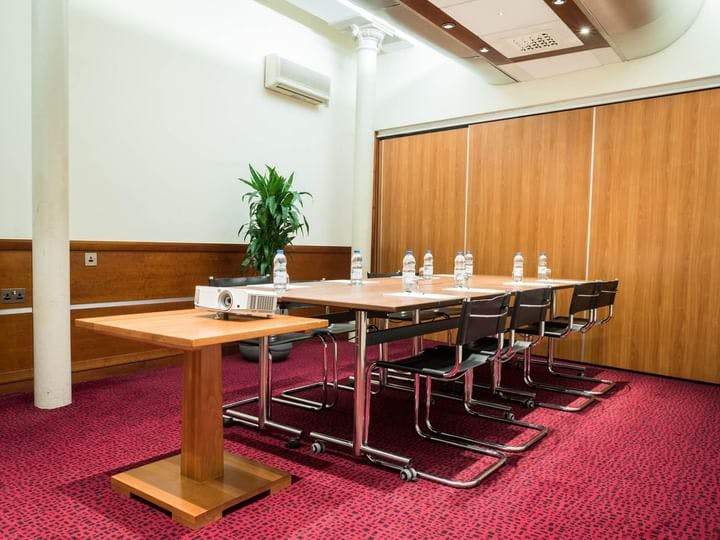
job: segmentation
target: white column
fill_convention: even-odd
[[[67,37],[67,0],[32,0],[32,197],[33,215],[32,238],[34,382],[34,402],[37,407],[45,409],[57,408],[71,403],[70,303],[68,205],[68,146]]]
[[[353,26],[352,30],[357,42],[356,116],[355,122],[354,169],[352,237],[353,247],[362,251],[365,272],[369,269],[371,250],[372,226],[374,134],[374,120],[377,55],[385,35],[381,29],[373,25],[368,25],[363,27]]]

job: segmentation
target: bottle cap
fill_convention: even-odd
[[[406,256],[407,254],[411,254],[414,252],[411,250],[407,250],[406,252]]]
[[[284,253],[283,249],[278,249],[276,252],[276,254],[280,254]]]

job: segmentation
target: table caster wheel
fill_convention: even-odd
[[[508,420],[513,421],[515,420],[515,416],[513,412],[505,412],[503,415],[504,419]]]
[[[403,467],[400,471],[400,476],[402,480],[408,482],[413,481],[413,482],[417,480],[417,472],[414,468],[410,467]]]
[[[325,452],[325,446],[323,442],[319,441],[314,441],[311,445],[311,450],[313,453],[320,454]]]
[[[530,399],[528,399],[523,402],[523,406],[530,409],[535,408],[535,404],[534,400]]]
[[[299,437],[292,437],[288,439],[286,443],[286,447],[290,449],[296,449],[300,447],[301,446],[300,439]]]
[[[223,416],[223,427],[230,427],[234,425],[234,422],[232,418],[231,417]]]

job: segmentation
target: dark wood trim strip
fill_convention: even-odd
[[[246,251],[247,244],[209,243],[152,242],[108,241],[70,241],[70,251],[151,251],[174,252],[223,252],[242,253]],[[287,248],[287,252],[304,253],[349,253],[351,249],[349,246],[293,245]],[[0,251],[32,251],[32,240],[22,239],[0,239]]]

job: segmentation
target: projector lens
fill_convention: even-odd
[[[231,294],[228,290],[224,290],[219,293],[218,298],[219,309],[229,310],[232,307],[233,299]]]

